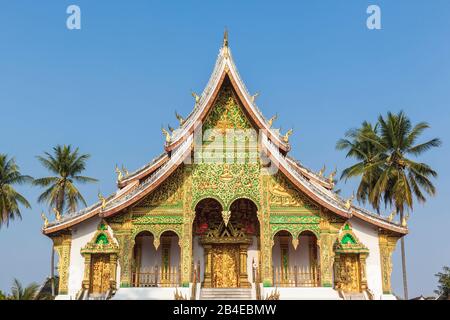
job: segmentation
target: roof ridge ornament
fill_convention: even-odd
[[[223,45],[224,49],[225,47],[227,48],[229,43],[228,40],[228,31],[226,27],[225,27],[223,39]]]
[[[271,128],[273,124],[273,123],[278,117],[278,115],[276,114],[270,118],[267,123],[268,123],[269,128]]]
[[[285,143],[288,143],[289,141],[289,136],[292,135],[293,131],[292,127],[291,130],[290,128],[282,138]]]
[[[222,51],[225,58],[229,58],[230,54],[229,53],[229,48],[228,31],[226,27],[225,29],[223,39]]]

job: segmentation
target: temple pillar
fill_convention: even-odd
[[[89,290],[90,282],[91,262],[91,254],[84,254],[84,276],[82,282],[82,288],[86,290]]]
[[[116,281],[117,273],[117,255],[115,254],[110,254],[110,265],[111,269],[110,278],[110,287],[112,290],[116,290],[117,288],[117,279]]]
[[[203,244],[204,252],[204,265],[205,263],[204,276],[203,287],[208,288],[212,286],[211,270],[212,262],[212,246],[210,245],[205,244],[204,246]]]
[[[359,256],[360,269],[361,281],[361,290],[367,290],[368,286],[367,285],[366,266],[366,262],[367,254],[363,253],[362,252]]]
[[[130,232],[124,232],[119,234],[118,233],[116,237],[119,243],[119,254],[120,276],[120,287],[132,287],[132,264],[134,243],[134,239],[132,239],[132,235],[130,230]]]
[[[71,241],[72,237],[70,233],[64,233],[52,238],[54,246],[54,250],[58,253],[59,259],[58,266],[59,282],[59,286],[58,295],[68,295],[68,285],[69,271],[70,259]]]
[[[260,260],[259,269],[260,278],[264,286],[268,287],[272,286],[273,279],[272,268],[272,248],[274,244],[271,233],[270,226],[269,218],[264,219],[262,212],[258,211],[257,214],[260,225]]]
[[[192,226],[193,220],[195,216],[195,211],[189,211],[184,217],[183,227],[182,231],[182,235],[179,239],[180,252],[181,276],[182,287],[188,287],[190,282],[192,278],[193,250],[193,246],[192,241],[193,241],[192,230]]]
[[[336,237],[335,235],[328,233],[323,233],[320,237],[320,272],[321,286],[326,287],[333,287],[333,268],[334,258],[333,244]]]
[[[381,266],[382,286],[383,294],[392,294],[391,282],[392,266],[392,254],[395,249],[397,242],[399,238],[390,236],[388,233],[380,231],[379,236],[379,246],[380,250]]]
[[[247,265],[247,255],[248,245],[242,243],[239,247],[239,286],[243,288],[248,288],[252,287],[248,280]]]
[[[316,238],[309,237],[309,268],[314,282],[314,286],[318,286],[319,284],[317,280],[318,280],[317,267],[317,242]]]

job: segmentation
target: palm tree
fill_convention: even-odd
[[[52,173],[56,175],[33,180],[34,185],[48,188],[38,197],[38,202],[43,203],[47,203],[50,207],[55,208],[62,213],[66,209],[70,212],[76,211],[80,202],[86,206],[86,202],[74,183],[84,183],[97,182],[96,179],[79,175],[86,169],[86,162],[91,155],[85,154],[79,154],[78,147],[73,151],[71,145],[65,146],[58,145],[53,148],[54,154],[45,152],[45,156],[37,156],[37,158],[42,165]]]
[[[80,202],[86,206],[86,201],[74,184],[75,182],[82,183],[96,182],[96,179],[80,175],[86,169],[86,162],[91,155],[85,154],[79,154],[78,147],[73,151],[71,145],[65,146],[57,145],[53,150],[53,155],[45,151],[45,156],[37,156],[37,158],[43,166],[49,170],[54,176],[45,177],[34,180],[35,185],[47,188],[38,198],[38,202],[45,203],[54,208],[61,213],[66,209],[70,212],[75,212]],[[54,296],[54,250],[52,247],[51,262],[52,293]]]
[[[19,193],[15,190],[13,186],[31,182],[34,180],[29,176],[21,174],[18,166],[13,158],[8,159],[8,156],[4,154],[0,154],[0,228],[2,224],[9,225],[10,220],[17,218],[21,218],[20,205],[24,206],[26,208],[31,208],[29,202]]]
[[[361,128],[348,130],[345,135],[346,139],[340,139],[337,143],[336,148],[339,150],[347,150],[346,158],[356,158],[358,162],[343,171],[340,179],[345,179],[346,182],[351,177],[361,176],[361,180],[356,195],[358,201],[364,204],[369,200],[370,193],[373,189],[378,177],[381,172],[381,167],[374,164],[379,162],[379,153],[377,147],[371,142],[367,141],[366,136],[376,140],[377,138],[378,125],[373,126],[369,122],[365,121],[361,124]],[[373,207],[379,212],[379,202],[377,203],[372,203]]]
[[[413,208],[414,197],[421,203],[426,201],[426,194],[433,196],[437,192],[430,178],[437,178],[437,173],[427,164],[415,161],[410,156],[416,157],[433,148],[442,145],[438,137],[422,143],[416,143],[419,137],[430,126],[425,122],[420,122],[413,127],[409,118],[402,111],[397,114],[389,112],[385,119],[380,114],[376,128],[373,133],[364,133],[364,128],[359,129],[361,142],[370,144],[374,155],[372,162],[367,162],[354,171],[355,175],[362,175],[360,186],[367,184],[369,180],[365,179],[365,175],[373,173],[373,179],[367,188],[368,201],[375,209],[379,209],[379,204],[383,200],[386,206],[393,207],[402,224],[406,223],[405,212],[410,212]],[[404,297],[408,298],[404,236],[401,241],[402,269],[403,273]],[[350,166],[349,173],[353,172]],[[355,155],[349,154],[358,159]]]
[[[8,298],[12,300],[33,300],[35,299],[37,295],[39,290],[39,286],[38,284],[33,282],[24,288],[20,281],[16,279],[14,279],[12,288],[11,289],[11,294]]]

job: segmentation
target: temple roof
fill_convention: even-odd
[[[100,201],[78,212],[64,214],[60,220],[52,222],[42,231],[47,235],[68,228],[94,216],[109,217],[136,203],[157,188],[165,179],[171,175],[191,152],[194,144],[193,133],[197,125],[201,124],[212,107],[225,78],[228,77],[245,110],[259,129],[263,131],[261,144],[262,150],[278,167],[281,172],[301,191],[325,208],[344,218],[356,217],[384,229],[401,234],[406,234],[408,229],[400,224],[352,204],[349,200],[345,200],[332,191],[333,182],[310,170],[304,166],[297,160],[287,155],[291,145],[276,130],[272,129],[270,124],[264,117],[256,105],[254,100],[247,90],[237,71],[226,37],[217,59],[213,72],[207,85],[201,96],[196,98],[196,103],[192,112],[182,123],[180,127],[166,140],[165,151],[146,165],[118,181],[119,189],[112,195],[107,198],[104,203]]]

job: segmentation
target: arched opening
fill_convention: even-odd
[[[245,236],[251,240],[248,246],[245,248],[247,252],[247,267],[248,281],[251,283],[257,283],[261,282],[260,275],[260,271],[261,267],[260,262],[260,224],[257,215],[257,207],[254,202],[248,199],[241,198],[234,201],[231,206],[231,220],[233,224],[239,227],[242,226],[242,229]]]
[[[299,236],[299,241],[294,268],[297,273],[297,286],[316,287],[320,285],[320,270],[319,266],[320,256],[317,238],[313,232],[309,231],[303,231]]]
[[[160,238],[161,244],[160,243],[161,251],[161,273],[160,277],[162,286],[171,287],[180,285],[181,281],[180,257],[181,249],[179,245],[179,237],[175,232],[171,231],[166,231],[161,234]]]
[[[210,198],[201,200],[196,206],[195,211],[195,216],[193,224],[193,236],[192,240],[193,248],[193,264],[194,266],[192,274],[192,282],[204,282],[206,262],[205,259],[205,253],[203,244],[201,243],[201,239],[206,236],[209,231],[217,229],[222,220],[221,213],[223,209],[221,204],[217,200]]]
[[[273,285],[281,287],[288,286],[292,283],[291,278],[292,270],[291,266],[292,262],[292,254],[295,250],[292,243],[292,237],[291,233],[285,230],[280,230],[274,235],[272,251],[272,258],[273,280]]]
[[[155,239],[154,235],[148,231],[143,231],[135,236],[135,243],[133,251],[133,261],[132,284],[136,287],[152,287],[177,286],[180,282],[180,273],[179,269],[180,261],[180,254],[179,239],[177,234],[171,231],[167,231],[161,234],[160,239]]]
[[[259,266],[259,223],[257,217],[257,206],[249,199],[239,199],[233,202],[229,211],[224,211],[221,205],[217,200],[209,198],[199,202],[196,207],[196,214],[193,226],[193,252],[194,276],[202,283],[203,287],[227,288],[240,287],[251,287],[250,283],[257,279],[253,270]]]
[[[273,269],[273,282],[274,286],[287,287],[316,287],[320,285],[319,254],[319,248],[317,242],[317,238],[315,234],[309,231],[304,231],[300,233],[297,239],[293,239],[291,233],[287,231],[278,231],[274,237],[274,245],[272,249]]]

